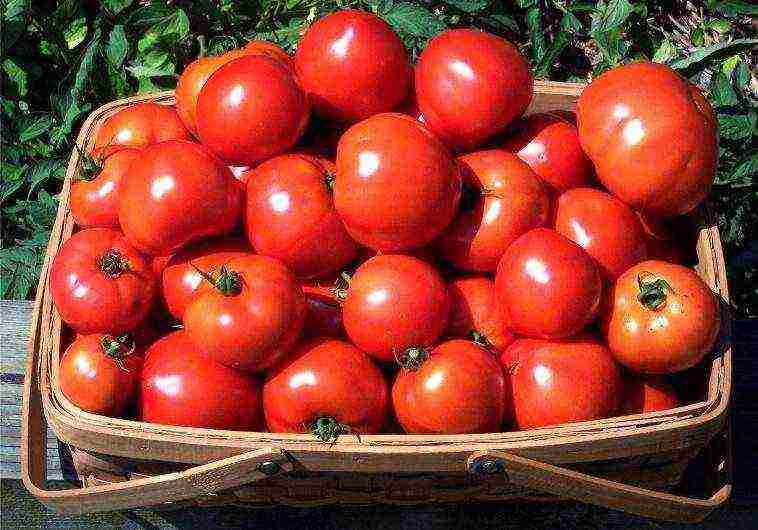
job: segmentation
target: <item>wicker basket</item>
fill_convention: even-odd
[[[196,503],[219,502],[309,505],[329,503],[417,503],[442,501],[543,499],[570,498],[652,517],[681,521],[700,521],[728,499],[731,490],[729,455],[712,457],[714,487],[707,491],[711,498],[695,499],[664,493],[678,483],[688,462],[726,427],[731,385],[731,348],[723,341],[709,359],[707,395],[696,403],[668,411],[585,422],[521,432],[436,436],[401,435],[343,436],[333,445],[318,444],[310,435],[226,431],[166,426],[105,417],[83,412],[67,400],[58,386],[58,367],[61,344],[62,321],[53,306],[47,280],[51,260],[75,226],[68,207],[70,183],[80,164],[78,153],[90,145],[103,121],[119,109],[143,101],[173,104],[173,92],[115,101],[98,109],[84,122],[70,161],[43,270],[33,317],[23,407],[22,468],[25,485],[43,504],[67,513],[105,511],[186,501]],[[74,447],[74,459],[86,487],[60,491],[45,490],[44,437],[46,420],[63,441]],[[729,299],[719,232],[706,212],[701,212],[697,248],[699,273],[724,300]],[[538,81],[531,112],[573,108],[583,85]],[[728,337],[729,321],[725,312],[723,337]]]

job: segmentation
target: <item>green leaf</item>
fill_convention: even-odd
[[[595,13],[592,18],[592,32],[606,32],[622,25],[633,11],[633,7],[629,0],[610,0],[607,2],[599,2]]]
[[[488,0],[444,0],[444,4],[445,3],[467,13],[474,13],[480,11],[486,7],[487,7],[489,3]]]
[[[131,5],[133,0],[102,0],[102,3],[109,13],[116,15],[122,12],[126,8]]]
[[[754,3],[750,3],[739,1],[718,1],[715,6],[716,10],[726,15],[758,15],[758,6]]]
[[[579,32],[583,30],[583,26],[580,20],[570,11],[566,11],[561,21],[561,28],[566,31]]]
[[[718,114],[719,130],[721,137],[732,140],[739,140],[753,136],[756,132],[756,113],[751,113],[734,115],[728,114]]]
[[[542,29],[542,15],[539,8],[534,7],[528,10],[526,16],[526,23],[530,33],[531,51],[532,59],[534,63],[540,63],[545,55],[547,49],[544,33]]]
[[[124,26],[119,24],[113,27],[111,31],[108,44],[106,50],[106,58],[111,65],[115,67],[120,67],[126,57],[128,50],[128,44],[124,30]]]
[[[73,49],[83,42],[87,33],[87,27],[86,18],[82,16],[72,20],[63,33],[68,49]]]
[[[675,69],[681,70],[697,64],[709,58],[714,54],[728,50],[733,51],[740,49],[747,49],[758,44],[758,39],[736,39],[729,42],[725,42],[717,43],[713,45],[696,50],[686,57],[671,64],[670,66]]]
[[[519,32],[519,27],[516,21],[510,16],[504,14],[498,13],[494,13],[485,19],[493,26],[497,28],[509,30],[513,32]]]
[[[672,42],[667,38],[662,41],[660,45],[656,51],[652,59],[655,62],[662,63],[666,63],[668,62],[677,56],[677,51]]]
[[[48,113],[43,113],[38,115],[22,129],[20,130],[19,137],[19,141],[24,142],[33,139],[45,133],[51,126],[53,121],[52,114]]]
[[[74,93],[80,97],[96,66],[97,59],[101,46],[101,36],[100,29],[97,28],[83,56],[75,77],[75,81],[72,89]]]
[[[713,76],[711,80],[709,92],[709,99],[714,107],[726,107],[736,105],[738,102],[738,98],[728,77],[721,72],[716,72]]]
[[[19,190],[24,183],[24,173],[28,165],[14,166],[4,162],[0,171],[3,180],[0,183],[0,202],[4,202],[18,190]]]
[[[444,30],[445,26],[442,22],[426,9],[420,5],[403,2],[397,5],[384,16],[386,21],[402,33],[408,33],[414,36],[419,37],[429,38]]]
[[[3,13],[3,21],[7,23],[23,21],[23,15],[27,12],[29,0],[12,0],[7,2]]]
[[[14,83],[17,96],[21,97],[27,94],[27,75],[25,71],[15,63],[12,59],[8,58],[3,61],[2,66],[3,70],[13,83]]]
[[[176,41],[180,41],[185,39],[189,33],[190,25],[187,15],[182,9],[178,9],[166,23],[161,33],[161,37],[165,38],[169,37]]]
[[[175,9],[166,5],[152,4],[151,5],[138,9],[131,14],[127,20],[127,25],[146,26],[150,26],[165,21],[174,13]]]

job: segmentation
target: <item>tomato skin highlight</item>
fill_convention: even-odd
[[[483,336],[496,352],[504,350],[515,340],[515,336],[510,332],[502,318],[502,314],[498,305],[494,282],[485,276],[474,276],[456,279],[449,284],[449,293],[451,301],[450,321],[447,333],[450,337],[471,338],[472,330]]]
[[[624,394],[622,400],[622,414],[639,414],[673,409],[679,406],[679,401],[675,387],[663,377],[657,376],[641,378],[630,376],[626,378]]]

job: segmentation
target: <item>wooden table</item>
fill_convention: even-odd
[[[53,528],[117,528],[132,529],[177,528],[200,529],[229,528],[392,528],[398,529],[495,527],[500,528],[620,528],[639,527],[673,529],[687,526],[650,521],[601,508],[570,502],[547,504],[476,504],[397,507],[393,506],[294,508],[283,507],[263,508],[200,508],[171,512],[144,510],[116,513],[61,517],[46,509],[28,494],[19,480],[20,468],[18,452],[20,401],[26,352],[27,329],[32,303],[24,301],[0,301],[0,345],[2,349],[0,413],[2,506],[0,527],[4,529]],[[734,322],[734,402],[732,418],[734,449],[734,490],[730,505],[712,515],[700,528],[758,528],[758,320]],[[48,476],[61,481],[72,472],[65,459],[59,457],[59,444],[53,433],[48,431]],[[686,476],[685,489],[698,484],[698,462],[694,461]]]

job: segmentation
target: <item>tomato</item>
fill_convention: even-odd
[[[560,338],[576,334],[594,319],[599,307],[602,285],[598,268],[593,260],[582,248],[553,230],[538,228],[525,233],[509,247],[499,265],[496,277],[496,290],[504,320],[518,334],[538,338]]]
[[[550,202],[548,196],[537,176],[527,165],[512,154],[501,150],[489,150],[472,153],[459,158],[458,163],[463,176],[464,192],[461,211],[450,227],[436,243],[443,259],[459,269],[481,272],[494,272],[502,256],[513,241],[531,229],[545,225],[549,218]]]
[[[403,42],[387,23],[371,13],[355,10],[341,10],[326,16],[312,24],[301,39],[295,54],[295,66],[298,78],[312,102],[314,113],[330,120],[341,122],[356,122],[378,113],[390,111],[404,100],[409,88],[411,71]]]
[[[610,306],[603,319],[603,325],[609,346],[618,361],[634,372],[650,374],[662,374],[684,370],[697,364],[713,347],[720,328],[720,307],[716,296],[694,271],[683,266],[659,261],[649,260],[632,267],[618,278],[610,295]]]
[[[646,253],[648,259],[683,264],[689,260],[692,253],[685,250],[694,248],[696,243],[695,238],[690,237],[693,228],[681,222],[681,218],[670,218],[666,219],[654,218],[637,212],[646,237]]]
[[[107,157],[119,150],[126,148],[133,148],[140,149],[156,143],[171,140],[191,140],[192,138],[180,119],[174,107],[152,103],[137,103],[118,112],[109,118],[99,130],[92,151],[92,156],[99,158]]]
[[[562,194],[557,201],[555,220],[555,229],[561,234],[579,245],[596,260],[604,277],[608,280],[613,281],[630,267],[646,258],[646,246],[644,230],[635,212],[616,198],[602,191],[589,188],[575,188]]]
[[[263,404],[266,422],[270,431],[294,433],[312,432],[317,438],[325,442],[334,441],[339,434],[369,434],[379,432],[387,420],[389,409],[389,387],[383,375],[366,354],[347,342],[329,339],[318,339],[313,341],[300,344],[292,354],[266,381],[263,388]]]
[[[116,334],[135,329],[146,317],[152,306],[156,290],[156,282],[149,263],[140,253],[133,248],[122,234],[112,229],[100,228],[90,228],[74,234],[61,247],[53,261],[50,272],[50,288],[54,303],[63,321],[79,333],[107,333]]]
[[[352,343],[375,358],[384,361],[391,361],[410,347],[427,347],[433,345],[445,330],[448,322],[450,303],[446,284],[437,271],[430,265],[416,258],[400,255],[380,255],[366,261],[358,268],[350,281],[343,305],[343,318],[345,329]]]
[[[342,316],[342,307],[336,299],[334,283],[315,281],[300,282],[308,307],[303,328],[303,337],[343,337],[345,333]]]
[[[431,40],[420,56],[415,69],[415,88],[419,107],[429,128],[449,146],[456,150],[471,150],[505,129],[511,121],[524,113],[531,101],[533,93],[533,81],[528,64],[513,45],[500,37],[474,29],[456,29],[443,32]]]
[[[307,309],[304,295],[295,278],[280,261],[264,256],[248,255],[228,260],[224,266],[214,272],[204,271],[210,280],[202,283],[184,314],[184,327],[189,338],[213,360],[230,367],[251,372],[264,370],[274,364],[289,351],[299,337]]]
[[[515,425],[522,430],[567,423],[586,421],[610,417],[616,412],[624,383],[621,371],[607,348],[598,341],[587,336],[561,341],[536,341],[532,348],[521,357],[513,372],[512,381]]]
[[[340,269],[353,260],[358,255],[358,247],[348,234],[334,208],[331,189],[334,183],[334,175],[325,170],[323,166],[312,158],[299,155],[283,155],[268,160],[257,167],[248,181],[247,190],[246,233],[250,242],[258,253],[279,259],[297,276],[303,278],[324,276]]]
[[[197,102],[196,118],[198,135],[202,142],[230,165],[245,165],[252,166],[257,162],[288,150],[295,144],[306,128],[309,117],[309,105],[305,94],[299,86],[292,71],[278,60],[266,55],[247,55],[224,64],[213,73],[201,90]]]
[[[185,248],[173,255],[168,261],[162,271],[162,294],[166,307],[174,318],[181,320],[187,307],[191,304],[200,285],[203,281],[203,277],[197,269],[204,271],[218,271],[220,267],[233,258],[244,256],[253,253],[246,240],[235,237],[227,237],[200,241]]]
[[[527,163],[538,176],[554,190],[561,194],[572,188],[588,186],[592,182],[594,171],[592,163],[582,149],[579,140],[577,128],[562,112],[554,112],[534,114],[516,121],[510,126],[502,148],[512,152]]]
[[[526,358],[529,354],[536,346],[540,346],[550,342],[550,340],[544,339],[516,338],[508,347],[503,350],[498,358],[501,365],[508,374],[512,373],[518,365],[519,361]]]
[[[257,40],[252,40],[243,47],[243,51],[249,54],[261,54],[266,55],[279,61],[294,71],[294,63],[292,58],[286,51],[276,44],[267,41]]]
[[[61,359],[58,371],[58,381],[62,392],[73,404],[85,411],[95,414],[116,417],[121,416],[136,399],[143,351],[138,350],[129,337],[115,337],[103,334],[81,335],[66,349]]]
[[[140,407],[140,420],[152,423],[214,429],[259,431],[263,422],[261,400],[260,383],[257,379],[212,361],[193,345],[183,330],[170,334],[156,342],[147,352],[141,378]]]
[[[712,107],[697,88],[664,64],[637,62],[613,69],[596,78],[582,93],[578,101],[577,112],[579,136],[583,149],[593,161],[600,181],[615,195],[635,209],[657,216],[671,216],[689,212],[708,194],[714,179],[717,157],[717,123]]]
[[[450,323],[446,333],[451,337],[470,338],[476,333],[475,342],[479,343],[496,351],[501,351],[516,339],[507,328],[498,305],[494,282],[485,276],[475,276],[457,279],[449,284],[449,294],[451,302]]]
[[[404,431],[413,434],[453,434],[499,432],[507,410],[511,408],[511,403],[507,400],[505,376],[495,357],[485,349],[473,342],[457,339],[442,343],[429,352],[419,350],[406,360],[407,364],[397,375],[392,390],[392,399],[396,416]]]
[[[644,378],[628,377],[625,383],[625,388],[622,400],[622,408],[623,414],[639,414],[672,409],[678,407],[679,403],[676,390],[666,379],[660,376],[653,376]]]
[[[334,189],[335,206],[350,235],[358,242],[384,252],[396,252],[422,246],[431,241],[445,229],[455,215],[460,198],[461,183],[460,176],[452,158],[443,145],[419,123],[407,116],[390,113],[376,115],[353,126],[343,135],[339,143],[336,162],[337,174]]]
[[[77,224],[82,227],[98,227],[119,228],[118,205],[120,197],[120,183],[132,163],[141,157],[141,150],[126,148],[113,154],[104,160],[97,168],[98,173],[91,176],[84,174],[81,179],[72,183],[70,191],[69,203],[72,216]]]
[[[123,231],[133,245],[144,252],[155,255],[169,254],[192,242],[209,236],[227,234],[236,227],[241,216],[243,201],[243,189],[226,166],[201,145],[183,141],[169,141],[146,148],[142,153],[140,160],[132,166],[128,174],[122,179],[119,219]]]

